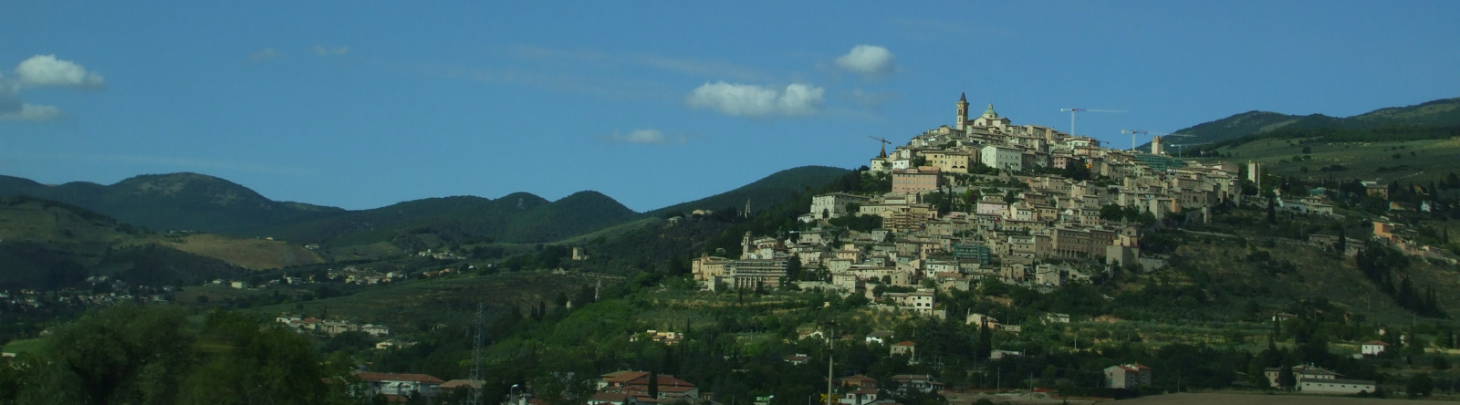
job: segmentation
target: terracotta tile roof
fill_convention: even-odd
[[[472,388],[478,388],[482,386],[484,382],[480,380],[454,379],[440,384],[440,388],[445,389]]]
[[[355,375],[362,380],[371,382],[386,381],[409,381],[439,385],[443,383],[444,381],[436,377],[424,374],[402,373],[359,372]]]

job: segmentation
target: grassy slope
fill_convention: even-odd
[[[109,273],[116,272],[142,277],[150,269],[188,278],[195,271],[228,273],[230,266],[256,269],[281,267],[320,262],[319,257],[304,249],[281,242],[203,234],[183,236],[167,236],[139,230],[105,216],[62,203],[25,197],[2,197],[0,201],[0,257],[9,258],[0,278],[31,283],[46,279],[44,275],[63,267],[82,268]]]
[[[1268,138],[1217,149],[1220,153],[1232,155],[1220,159],[1240,163],[1250,160],[1261,162],[1270,173],[1291,177],[1320,179],[1324,178],[1378,180],[1384,181],[1401,180],[1408,182],[1426,182],[1440,179],[1452,172],[1460,172],[1460,138],[1386,142],[1328,142],[1312,139],[1278,139]],[[1332,165],[1343,165],[1347,170],[1337,171],[1324,171],[1320,169]],[[1302,152],[1305,147],[1310,148],[1309,158]]]
[[[1435,100],[1415,105],[1383,108],[1366,113],[1342,118],[1315,114],[1303,116],[1261,111],[1249,111],[1175,131],[1177,133],[1196,135],[1197,137],[1168,141],[1172,143],[1212,143],[1233,140],[1244,137],[1288,129],[1325,128],[1367,129],[1398,126],[1444,127],[1460,125],[1460,98]]]
[[[1238,220],[1227,223],[1218,223],[1200,229],[1236,236],[1222,237],[1189,234],[1181,237],[1175,253],[1191,272],[1168,271],[1163,273],[1178,282],[1196,285],[1208,290],[1223,293],[1232,299],[1226,304],[1237,305],[1252,299],[1267,307],[1281,307],[1296,300],[1323,298],[1352,312],[1366,315],[1372,320],[1399,322],[1413,319],[1411,313],[1399,307],[1363,275],[1351,258],[1339,258],[1334,254],[1291,238],[1273,236],[1278,233],[1261,222],[1263,214],[1257,210],[1239,210],[1228,215]],[[1414,260],[1408,269],[1397,274],[1415,278],[1415,285],[1433,287],[1436,291],[1442,307],[1452,314],[1460,313],[1460,269]],[[1322,217],[1284,216],[1283,222],[1295,221],[1308,232],[1332,233],[1332,220]],[[1253,252],[1265,252],[1276,260],[1294,263],[1294,272],[1270,271],[1272,267],[1245,259]],[[1349,237],[1362,239],[1365,235],[1350,233]]]
[[[212,234],[195,234],[177,238],[166,238],[159,240],[162,244],[182,251],[202,256],[215,258],[241,267],[256,270],[281,268],[302,265],[322,263],[324,260],[317,254],[300,246],[278,241],[259,239],[244,239]]]

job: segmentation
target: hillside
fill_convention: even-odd
[[[156,243],[159,237],[119,222],[108,217],[65,204],[25,197],[0,197],[0,264],[0,288],[58,288],[76,285],[90,275],[110,275],[129,282],[147,284],[195,283],[214,278],[240,274],[243,270],[220,259],[185,252]]]
[[[343,209],[298,203],[273,201],[245,187],[223,179],[195,173],[176,173],[171,174],[135,176],[112,185],[78,182],[52,186],[16,177],[0,176],[0,196],[22,195],[62,202],[105,214],[126,223],[158,230],[188,230],[254,236],[256,232],[269,227],[340,214]]]
[[[352,211],[300,203],[273,201],[241,185],[223,179],[192,173],[136,176],[112,185],[77,182],[51,186],[16,177],[0,176],[0,196],[27,196],[58,201],[114,217],[122,222],[160,230],[188,230],[251,237],[268,237],[300,243],[318,243],[337,250],[348,257],[365,258],[483,242],[540,243],[562,240],[644,217],[596,190],[579,192],[553,202],[523,191],[494,199],[472,196],[430,198],[403,202],[380,208]],[[746,200],[752,201],[752,211],[760,212],[809,188],[819,188],[847,172],[839,168],[808,166],[778,172],[755,182],[706,198],[663,208],[649,214],[684,211],[699,208],[721,209],[744,206]],[[171,247],[224,260],[251,268],[265,268],[314,263],[324,259],[312,253],[291,248],[260,255],[235,243],[218,244],[219,239],[192,237],[168,242]],[[282,246],[266,246],[276,250]]]
[[[1283,130],[1326,129],[1367,130],[1400,127],[1442,128],[1460,126],[1460,98],[1435,100],[1411,106],[1388,107],[1349,117],[1334,117],[1321,114],[1295,115],[1263,111],[1249,111],[1175,131],[1175,133],[1195,135],[1172,143],[1199,144],[1227,142],[1250,136],[1273,133]],[[1148,148],[1148,144],[1144,144],[1139,148]]]
[[[810,189],[818,189],[847,173],[846,169],[822,166],[802,166],[795,168],[779,171],[764,178],[732,190],[701,199],[673,205],[647,212],[651,215],[658,216],[668,213],[679,213],[699,209],[722,210],[728,208],[743,210],[747,200],[751,201],[751,212],[759,212],[791,198],[797,193]]]
[[[1268,173],[1315,182],[1331,180],[1372,180],[1386,183],[1397,180],[1423,185],[1432,181],[1446,181],[1452,173],[1460,173],[1460,161],[1454,158],[1460,154],[1460,138],[1441,139],[1398,140],[1385,142],[1356,142],[1338,141],[1319,136],[1295,137],[1265,137],[1203,150],[1210,158],[1240,163],[1251,161],[1260,162]]]

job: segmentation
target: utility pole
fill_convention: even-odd
[[[829,329],[830,335],[827,336],[828,346],[828,363],[827,386],[827,405],[833,405],[833,386],[834,340],[834,322]]]

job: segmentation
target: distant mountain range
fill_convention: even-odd
[[[252,237],[266,236],[303,243],[350,245],[390,242],[406,248],[427,247],[440,242],[494,241],[532,243],[551,242],[651,215],[705,208],[718,210],[743,207],[748,198],[754,211],[792,198],[795,193],[827,184],[849,171],[815,165],[784,170],[752,183],[721,194],[640,214],[597,191],[582,191],[552,202],[524,191],[493,199],[471,196],[431,198],[403,202],[380,208],[353,211],[318,205],[270,200],[245,187],[217,177],[193,173],[182,173],[135,176],[112,185],[78,182],[52,186],[17,177],[0,176],[0,196],[25,196],[65,203],[112,217],[122,222],[157,230],[186,230]]]
[[[1263,111],[1249,111],[1179,130],[1174,133],[1194,135],[1194,137],[1168,140],[1171,144],[1212,144],[1284,130],[1338,129],[1347,130],[1365,130],[1385,128],[1446,128],[1460,126],[1460,97],[1436,100],[1410,106],[1381,108],[1370,112],[1349,117],[1333,117],[1321,114],[1303,115],[1293,115]],[[1149,148],[1147,143],[1141,148]]]
[[[107,215],[129,224],[160,230],[191,230],[232,234],[247,234],[260,232],[279,226],[346,213],[344,209],[299,203],[272,201],[245,187],[220,178],[194,173],[136,176],[111,185],[102,185],[86,182],[74,182],[52,186],[17,177],[0,176],[0,197],[21,195],[62,202]]]

